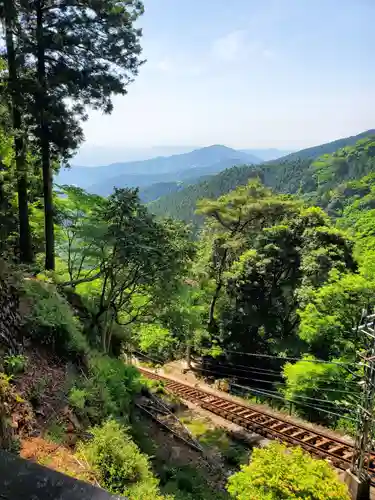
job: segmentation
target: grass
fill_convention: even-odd
[[[242,464],[247,464],[249,460],[249,451],[247,447],[238,442],[234,442],[232,438],[228,434],[225,429],[219,427],[213,428],[206,420],[197,418],[192,419],[189,415],[184,417],[180,417],[181,422],[183,422],[197,440],[204,446],[211,448],[216,448],[228,464],[237,467]]]
[[[65,425],[62,424],[57,421],[53,421],[48,428],[46,434],[46,438],[50,441],[57,444],[64,444],[66,436],[66,429]]]

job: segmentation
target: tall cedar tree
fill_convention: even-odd
[[[126,94],[128,85],[136,74],[141,63],[141,48],[139,42],[142,32],[133,25],[143,12],[143,4],[136,0],[19,0],[20,41],[27,65],[33,69],[35,85],[30,87],[33,98],[29,107],[30,124],[40,148],[43,175],[45,219],[46,254],[45,269],[54,269],[54,237],[51,164],[55,158],[64,164],[82,139],[82,132],[79,126],[79,120],[87,118],[85,110],[87,105],[107,113],[112,111],[112,95],[117,94]]]
[[[10,98],[12,121],[14,137],[14,146],[17,176],[18,205],[19,217],[19,244],[20,258],[21,262],[28,263],[32,262],[33,257],[29,219],[28,204],[28,181],[26,159],[26,152],[21,111],[22,111],[22,94],[21,81],[19,73],[19,59],[15,45],[14,38],[15,29],[18,17],[15,2],[12,0],[4,0],[0,5],[0,16],[3,22],[4,27],[6,51],[6,56],[8,67],[8,90],[10,94]]]

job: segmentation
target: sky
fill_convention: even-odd
[[[114,112],[109,116],[90,111],[88,120],[84,125],[86,141],[77,158],[88,163],[103,162],[107,154],[109,161],[120,161],[124,151],[152,148],[203,146],[221,144],[236,148],[276,148],[296,150],[375,128],[375,66],[374,61],[375,31],[373,27],[375,16],[375,0],[144,0],[145,12],[138,24],[143,28],[143,57],[147,60],[133,83],[128,87],[128,95],[114,98]]]

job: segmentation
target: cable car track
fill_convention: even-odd
[[[350,468],[354,451],[354,447],[346,441],[295,423],[247,404],[242,404],[233,400],[169,378],[144,369],[138,368],[143,375],[150,379],[164,381],[166,390],[211,412],[248,430],[270,439],[275,439],[288,444],[299,446],[314,455],[328,460],[335,466],[343,470]],[[372,479],[372,485],[375,485],[375,452],[371,455],[368,471]]]

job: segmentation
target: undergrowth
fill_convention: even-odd
[[[31,339],[34,343],[47,345],[57,354],[62,357],[72,360],[81,358],[88,353],[88,343],[82,331],[82,327],[66,300],[58,293],[53,285],[36,280],[24,280],[23,286],[24,298],[26,305],[26,311],[23,317],[23,328],[25,335]]]
[[[126,429],[114,420],[109,420],[101,426],[91,429],[94,439],[79,445],[78,453],[90,466],[96,474],[98,482],[111,493],[126,496],[133,500],[158,500],[164,498],[160,494],[158,487],[158,481],[153,475],[148,461],[128,435]]]

